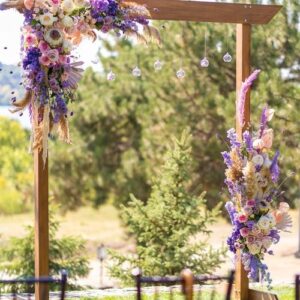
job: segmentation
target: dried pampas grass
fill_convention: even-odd
[[[25,9],[24,0],[8,0],[10,1],[5,1],[0,4],[0,10],[16,9],[17,10],[20,12],[21,12]]]

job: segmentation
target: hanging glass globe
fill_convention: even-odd
[[[136,66],[132,71],[132,75],[135,77],[140,77],[142,74],[141,69],[140,71],[139,67]]]
[[[183,79],[185,76],[185,72],[182,68],[180,69],[176,72],[176,75],[178,79]]]
[[[110,71],[107,75],[107,80],[110,81],[114,81],[116,78],[116,74],[114,72]]]
[[[155,61],[154,66],[155,71],[160,71],[162,69],[163,65],[163,64],[159,59]]]
[[[232,56],[227,52],[223,57],[223,61],[227,63],[228,63],[232,61]]]
[[[206,68],[209,66],[209,61],[205,56],[202,60],[201,58],[200,65],[201,67]]]

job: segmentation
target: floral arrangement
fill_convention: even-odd
[[[25,97],[19,101],[14,100],[14,107],[13,112],[21,113],[28,106],[33,126],[32,147],[43,151],[43,158],[47,158],[48,142],[48,135],[56,131],[61,139],[70,144],[70,138],[68,126],[68,116],[74,114],[68,110],[68,104],[74,101],[78,83],[83,71],[82,66],[83,62],[77,61],[72,54],[72,50],[81,42],[84,37],[89,37],[96,40],[96,30],[105,33],[113,31],[119,35],[123,33],[127,36],[134,36],[140,41],[146,43],[151,40],[155,39],[159,42],[159,32],[148,24],[149,12],[144,6],[131,2],[127,2],[120,0],[10,0],[1,4],[0,10],[14,8],[23,14],[25,18],[22,30],[22,64],[24,72],[24,85],[26,89]],[[139,27],[143,27],[143,34],[139,33]]]
[[[268,285],[272,284],[267,265],[263,261],[266,254],[274,254],[270,248],[273,244],[279,243],[280,237],[280,232],[288,229],[292,224],[291,218],[288,213],[289,205],[285,202],[281,202],[277,205],[276,200],[280,194],[278,190],[279,170],[278,162],[279,152],[272,152],[273,134],[273,130],[267,126],[274,114],[274,110],[266,107],[262,111],[260,125],[257,131],[246,130],[240,140],[234,129],[230,129],[227,136],[230,144],[230,150],[222,153],[227,168],[225,182],[228,188],[231,198],[225,205],[233,225],[233,231],[227,242],[231,252],[236,253],[238,249],[241,255],[241,259],[245,269],[248,273],[248,277],[255,280],[258,275],[258,271],[260,271],[262,280],[267,281]],[[258,75],[260,71],[256,69],[242,85],[238,103],[238,117],[242,127],[244,124],[244,106],[247,92]]]

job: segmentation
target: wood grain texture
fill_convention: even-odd
[[[182,282],[182,291],[184,295],[186,300],[193,300],[193,289],[194,279],[193,274],[190,269],[185,269],[181,272]]]
[[[251,63],[250,59],[251,55],[251,25],[245,24],[238,24],[236,27],[236,106],[237,104],[239,95],[242,84],[243,81],[250,75],[251,71]],[[241,140],[242,136],[242,132],[248,128],[250,121],[250,89],[246,96],[245,106],[244,111],[244,118],[243,118],[245,122],[244,127],[241,127],[239,123],[239,119],[236,115],[236,128],[238,136]]]
[[[236,30],[236,104],[238,99],[242,83],[250,74],[251,64],[251,25],[247,24],[238,24]],[[240,251],[238,251],[237,255],[235,283],[235,300],[248,300],[248,295],[249,283],[247,273],[244,269],[241,259],[240,255]],[[250,120],[250,92],[248,92],[245,103],[244,116],[245,124],[249,124]],[[245,128],[242,127],[239,122],[239,118],[236,116],[236,129],[238,137],[241,141],[242,138],[242,134]],[[239,112],[236,109],[236,114]]]
[[[278,296],[276,294],[268,292],[259,291],[251,289],[249,289],[249,299],[252,300],[279,300]]]
[[[35,150],[34,153],[34,163],[35,185],[35,277],[48,276],[49,274],[49,219],[48,196],[48,158],[45,165],[42,158],[42,152]],[[36,284],[35,291],[35,300],[49,300],[49,290],[47,285],[43,284]]]
[[[146,6],[149,10],[151,14],[151,18],[157,20],[177,20],[186,21],[207,22],[230,23],[267,24],[278,12],[282,6],[276,5],[265,5],[243,4],[231,3],[194,1],[176,0],[134,0],[132,1]]]

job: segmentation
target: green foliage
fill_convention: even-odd
[[[185,267],[189,268],[195,273],[210,273],[221,264],[225,249],[216,250],[209,246],[207,240],[210,234],[209,225],[215,222],[220,206],[208,211],[205,206],[204,194],[197,196],[189,191],[192,155],[191,154],[190,137],[185,131],[180,140],[175,140],[173,149],[169,149],[165,158],[165,162],[161,170],[160,176],[154,179],[150,196],[146,205],[131,195],[132,200],[127,207],[123,206],[122,209],[124,220],[128,227],[129,232],[133,235],[137,243],[136,255],[130,256],[113,253],[114,265],[111,269],[111,275],[125,281],[130,280],[132,268],[139,266],[145,275],[177,275]]]
[[[85,242],[80,238],[69,236],[58,238],[57,233],[60,224],[52,218],[50,219],[49,246],[49,265],[50,275],[56,276],[59,275],[61,270],[64,269],[68,271],[68,278],[76,280],[77,278],[86,276],[89,271],[89,266],[88,259],[85,255]],[[1,246],[0,251],[0,270],[11,276],[29,277],[34,275],[34,228],[31,226],[27,226],[27,234],[23,237],[14,237],[6,244]]]
[[[202,190],[207,190],[207,204],[212,207],[226,197],[219,194],[224,182],[224,167],[220,153],[227,147],[219,137],[225,138],[226,130],[235,126],[235,59],[229,65],[223,62],[222,57],[228,50],[235,58],[235,25],[208,24],[181,22],[156,23],[157,28],[164,24],[166,29],[161,29],[164,48],[138,46],[130,41],[109,39],[101,41],[100,59],[105,71],[113,70],[117,75],[116,81],[108,82],[103,73],[98,74],[88,69],[80,85],[80,101],[76,106],[75,116],[71,121],[71,126],[74,137],[74,146],[58,146],[66,150],[53,153],[51,171],[53,175],[54,197],[68,207],[75,207],[89,200],[97,206],[108,199],[114,199],[116,204],[127,203],[131,192],[144,202],[149,198],[151,177],[159,175],[159,169],[166,146],[165,142],[170,136],[179,134],[189,125],[193,137],[192,150],[194,168],[191,177],[191,188],[196,193]],[[253,119],[258,118],[262,106],[266,102],[277,110],[278,117],[271,126],[275,129],[275,142],[281,149],[282,155],[283,179],[291,169],[297,175],[286,182],[287,198],[291,202],[300,195],[299,183],[300,169],[299,140],[300,125],[298,114],[300,108],[299,65],[300,38],[298,13],[300,9],[298,0],[279,1],[285,6],[269,25],[253,27],[252,67],[264,70],[252,93],[252,103]],[[199,59],[204,55],[204,32],[207,31],[207,46],[210,65],[207,69],[199,68]],[[166,63],[160,72],[154,72],[153,63],[158,58]],[[175,75],[181,63],[186,72],[186,79],[178,80]],[[131,75],[131,69],[138,64],[142,71],[142,77],[137,79]]]
[[[0,201],[0,214],[10,214],[22,212],[32,203],[33,169],[32,164],[32,158],[28,153],[27,149],[29,141],[29,136],[28,132],[24,130],[18,122],[0,116],[0,188],[1,192]]]

